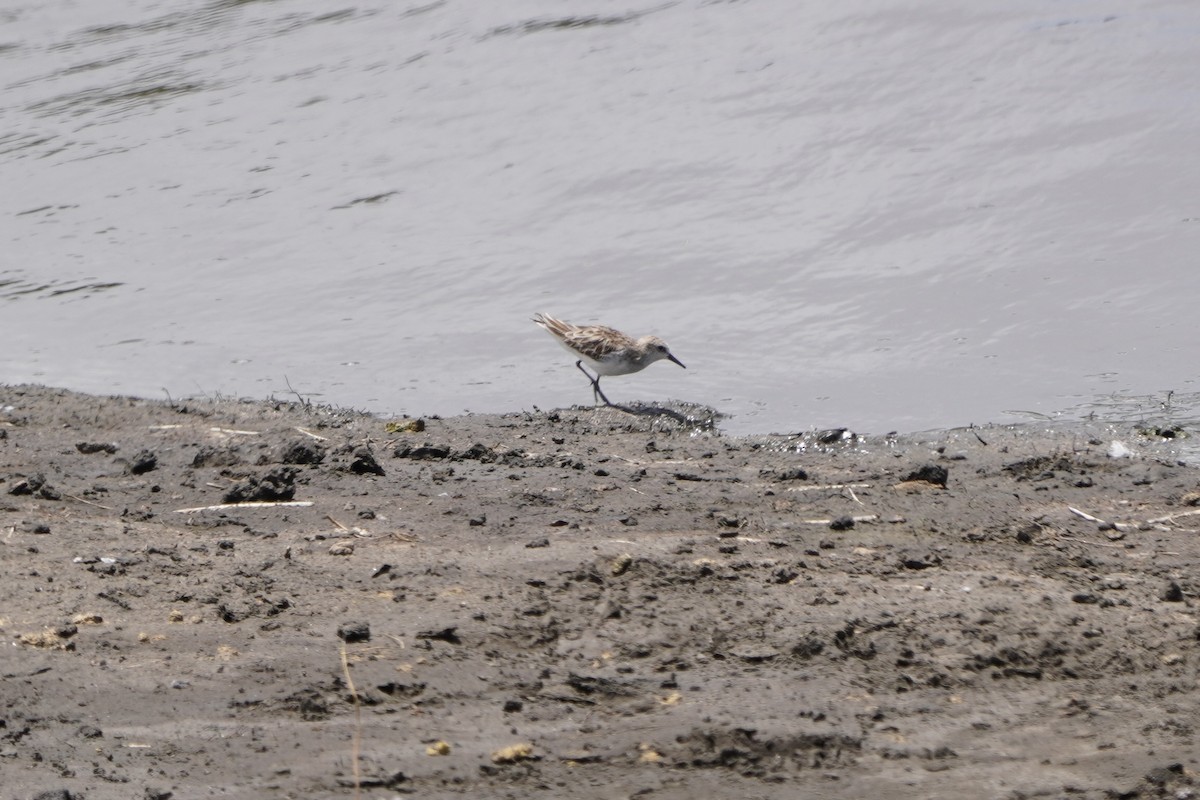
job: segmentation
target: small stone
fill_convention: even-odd
[[[1184,594],[1181,586],[1176,581],[1170,581],[1166,587],[1160,595],[1161,599],[1167,602],[1182,602],[1184,599]]]
[[[531,758],[533,754],[533,748],[531,744],[525,743],[520,743],[496,750],[491,755],[492,762],[498,764],[508,764]]]
[[[324,449],[316,443],[302,440],[296,440],[283,446],[276,459],[283,464],[302,465],[311,465],[320,464],[325,458]]]
[[[222,499],[226,503],[236,503],[256,501],[291,501],[295,495],[294,483],[297,472],[295,467],[282,466],[271,470],[259,477],[252,476],[240,481],[227,491]]]
[[[423,640],[440,641],[457,645],[463,643],[457,632],[457,625],[444,628],[418,631],[415,638]]]
[[[388,422],[385,427],[386,432],[390,434],[397,433],[419,433],[424,431],[426,427],[425,420],[418,418],[407,418]]]
[[[16,495],[30,495],[49,500],[60,500],[62,495],[47,482],[44,475],[40,472],[16,482],[9,490],[9,494]]]
[[[525,547],[530,549],[543,548],[548,547],[550,544],[549,538],[542,537],[531,541],[526,544]]]
[[[364,446],[360,446],[353,451],[352,460],[349,468],[352,473],[359,474],[373,474],[382,476],[386,473],[379,464],[368,447]]]
[[[66,789],[57,789],[55,790],[44,791],[33,796],[32,800],[78,800],[78,797]]]
[[[330,555],[339,556],[347,556],[354,553],[355,547],[353,542],[345,540],[337,540],[330,546],[328,551]]]
[[[914,471],[902,480],[905,482],[921,481],[945,488],[948,480],[948,470],[944,467],[936,465],[925,465]]]
[[[365,622],[348,622],[342,624],[337,631],[338,637],[347,643],[364,642],[370,640],[371,636],[369,624]]]
[[[780,567],[773,572],[771,578],[772,582],[778,584],[787,584],[794,580],[799,574],[794,570],[784,567]]]
[[[235,465],[241,462],[241,458],[235,448],[218,448],[210,446],[201,446],[190,463],[193,468],[214,467],[222,467]]]
[[[128,467],[128,473],[135,475],[140,475],[153,470],[157,468],[157,456],[152,452],[148,450],[142,450],[130,460]]]
[[[75,446],[78,451],[83,454],[91,454],[103,452],[109,454],[113,454],[117,452],[118,446],[114,443],[79,442]]]

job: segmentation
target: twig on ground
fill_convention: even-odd
[[[112,507],[107,506],[72,495],[68,494],[64,494],[63,496],[75,501],[100,508],[106,510],[113,510]]]
[[[244,430],[230,429],[226,429],[214,426],[209,429],[214,432],[232,435],[261,435],[261,432],[257,431]]]
[[[1068,506],[1068,510],[1072,513],[1088,521],[1096,523],[1101,526],[1110,527],[1120,531],[1137,530],[1137,525],[1126,523],[1111,523],[1074,507]]]
[[[296,390],[291,386],[290,381],[285,374],[285,382],[290,392],[296,395],[302,406],[306,408],[310,408],[310,401],[304,397]]]
[[[349,527],[341,523],[330,515],[325,516],[336,528],[345,533],[362,538],[374,538],[370,532],[358,527]]]
[[[855,523],[864,522],[874,522],[880,519],[879,514],[872,514],[868,515],[862,515],[850,517]],[[806,519],[799,521],[803,524],[828,525],[836,521],[833,519]]]
[[[1200,509],[1196,510],[1175,513],[1147,520],[1148,524],[1158,524],[1166,522],[1172,522],[1177,518],[1200,515]]]
[[[352,699],[355,712],[355,727],[352,745],[352,766],[355,792],[354,797],[358,800],[361,791],[360,758],[362,726],[360,701],[350,671],[347,654],[346,645],[343,643],[340,649],[340,655],[345,679]]]
[[[1062,541],[1076,542],[1092,546],[1096,546],[1114,548],[1124,548],[1125,544],[1095,542],[1088,540],[1058,534],[1056,538]]]
[[[318,434],[312,432],[304,428],[296,426],[295,430],[316,440],[321,441],[327,441],[327,437],[322,436]]]
[[[313,501],[255,501],[251,502],[219,504],[201,507],[178,509],[173,513],[192,513],[213,510],[277,507],[308,507],[314,505]]]
[[[859,484],[834,484],[811,486],[788,487],[785,491],[792,492],[802,492],[822,490],[839,490],[861,488],[870,488],[870,484],[863,483]]]

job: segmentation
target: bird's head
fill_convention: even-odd
[[[666,343],[661,339],[655,336],[647,336],[641,338],[638,343],[645,354],[647,363],[663,359],[669,360],[681,367],[686,369],[685,365],[671,353]]]

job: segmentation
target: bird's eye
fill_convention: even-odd
[[[664,345],[659,345],[657,348],[659,352],[663,352],[663,353],[667,352],[667,347]]]

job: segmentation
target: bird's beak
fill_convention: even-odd
[[[672,354],[668,354],[667,359],[675,363],[682,368],[686,369],[686,365],[685,365],[677,358]]]

